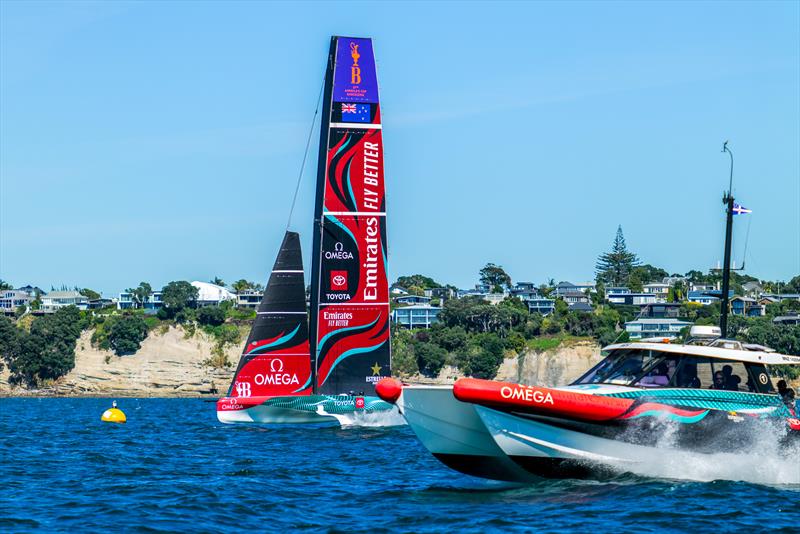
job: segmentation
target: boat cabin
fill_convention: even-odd
[[[744,345],[736,341],[726,340],[716,340],[708,344],[702,345],[651,343],[629,343],[612,345],[604,349],[608,354],[604,359],[572,384],[576,385],[599,384],[625,386],[639,388],[681,388],[726,390],[753,393],[772,394],[776,392],[767,366],[774,364],[800,365],[800,357],[783,355],[761,346]]]

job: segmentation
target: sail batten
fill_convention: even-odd
[[[314,241],[312,256],[311,336],[316,392],[329,394],[352,393],[374,394],[374,384],[383,377],[390,375],[389,317],[388,281],[386,271],[386,217],[384,185],[382,130],[377,80],[372,41],[365,38],[333,37],[331,44],[326,81],[319,154]]]

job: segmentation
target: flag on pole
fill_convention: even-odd
[[[739,214],[748,214],[752,213],[752,210],[740,205],[736,203],[733,204],[732,212],[734,215]]]

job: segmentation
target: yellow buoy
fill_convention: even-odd
[[[121,410],[116,407],[117,406],[116,401],[114,401],[111,408],[104,411],[101,417],[101,421],[105,422],[118,423],[126,423],[126,418],[125,414]]]

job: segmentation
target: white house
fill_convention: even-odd
[[[88,308],[89,298],[76,291],[53,291],[41,297],[42,304],[41,308],[44,313],[52,313],[63,307],[73,305],[84,311]]]
[[[199,306],[210,305],[218,305],[222,302],[227,300],[236,302],[237,298],[236,295],[224,287],[206,282],[194,281],[190,284],[198,290],[197,302]]]

